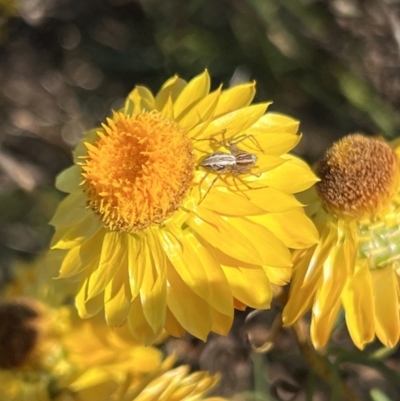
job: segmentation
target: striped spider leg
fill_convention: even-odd
[[[239,149],[236,145],[250,136],[246,135],[243,135],[239,137],[234,141],[227,142],[225,138],[225,132],[222,133],[222,144],[230,153],[219,152],[213,153],[205,157],[198,165],[202,167],[210,173],[216,173],[216,176],[201,199],[199,204],[202,202],[218,178],[219,179],[223,173],[230,173],[244,185],[250,189],[252,188],[243,180],[238,176],[242,174],[252,174],[252,168],[256,167],[257,159],[256,155]],[[201,185],[207,175],[207,173],[199,184],[201,189]],[[236,188],[240,191],[240,190],[235,181]]]

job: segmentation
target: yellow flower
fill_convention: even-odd
[[[32,345],[22,324],[7,333],[12,336],[8,342],[0,345],[1,356],[0,365],[0,384],[2,401],[148,401],[194,401],[198,400],[223,401],[223,398],[207,398],[205,394],[214,388],[219,380],[218,375],[212,375],[204,370],[190,374],[188,365],[171,369],[175,359],[171,357],[162,362],[161,352],[153,347],[146,347],[133,341],[131,337],[121,329],[113,330],[100,321],[91,319],[83,321],[76,316],[68,316],[58,313],[57,320],[62,319],[67,329],[48,340],[45,348],[42,328],[36,327],[37,330],[30,333],[31,337],[38,336],[34,349],[41,348],[40,357],[37,351],[36,363],[32,364],[31,353],[24,353],[28,345]],[[7,314],[8,321],[5,321],[5,307],[15,313],[17,300],[0,305],[0,320],[2,324],[0,335],[3,341],[3,324],[17,321]],[[36,308],[26,306],[25,312],[33,312]],[[22,366],[18,358],[27,357]],[[56,309],[48,309],[47,313],[57,313]],[[37,304],[37,300],[29,299],[29,303]],[[6,324],[5,329],[10,329],[10,324]],[[51,325],[47,322],[47,330]]]
[[[207,397],[206,394],[218,384],[220,376],[211,374],[205,371],[200,371],[189,374],[189,366],[185,365],[172,369],[171,368],[174,361],[173,358],[167,358],[160,369],[149,375],[140,382],[130,388],[119,401],[198,401],[202,400],[207,401],[224,401],[224,398],[214,397]]]
[[[400,333],[399,314],[399,291],[400,187],[399,160],[400,148],[394,150],[383,141],[358,135],[349,135],[335,144],[327,152],[319,164],[317,172],[321,179],[314,189],[308,190],[300,200],[309,205],[306,211],[318,228],[322,240],[317,245],[307,250],[296,251],[293,256],[294,268],[289,298],[283,313],[284,325],[291,325],[312,308],[311,339],[316,348],[326,345],[340,309],[344,309],[347,326],[354,344],[361,349],[376,336],[384,345],[392,347],[398,342]]]
[[[286,153],[299,142],[298,122],[286,116],[274,113],[265,113],[268,103],[250,105],[255,93],[255,83],[244,84],[225,91],[219,88],[210,93],[210,76],[205,72],[187,83],[176,76],[166,81],[155,98],[147,88],[138,86],[129,95],[122,110],[114,113],[101,127],[87,132],[75,151],[75,165],[61,174],[57,181],[58,189],[70,193],[60,205],[51,222],[56,229],[51,247],[68,251],[60,268],[60,278],[71,277],[80,281],[76,304],[81,318],[91,317],[103,309],[109,326],[120,326],[127,322],[134,337],[148,344],[154,342],[164,329],[173,336],[181,336],[187,331],[204,341],[211,330],[225,335],[231,327],[234,308],[268,308],[272,297],[271,284],[284,285],[290,280],[292,262],[288,248],[303,249],[317,241],[317,232],[293,194],[306,189],[317,180],[306,164]]]
[[[58,379],[57,384],[60,395],[58,399],[62,399],[73,394],[76,401],[121,401],[129,388],[140,386],[147,377],[162,369],[162,353],[154,347],[148,347],[136,342],[121,328],[111,329],[98,319],[90,319],[83,321],[77,317],[73,322],[72,328],[61,340],[68,362],[73,368],[70,374]]]
[[[68,324],[68,314],[64,308],[57,310],[52,310],[37,300],[27,297],[15,297],[0,304],[0,385],[2,401],[28,401],[35,400],[46,401],[51,399],[49,389],[54,385],[54,378],[64,375],[70,370],[70,366],[64,361],[63,350],[59,340]]]
[[[0,303],[0,383],[8,375],[7,370],[13,370],[16,376],[20,375],[27,378],[34,389],[36,384],[49,382],[51,378],[50,371],[63,371],[59,366],[64,366],[62,354],[63,352],[60,340],[71,327],[71,314],[77,314],[71,305],[67,306],[64,302],[70,297],[72,284],[53,280],[55,273],[54,268],[48,263],[56,261],[61,254],[55,251],[50,257],[38,257],[34,263],[17,262],[14,267],[14,280],[2,288]]]
[[[218,377],[207,372],[199,372],[189,375],[187,365],[170,370],[175,360],[171,357],[162,362],[162,353],[154,347],[147,347],[133,340],[128,328],[109,328],[101,318],[81,320],[72,305],[64,304],[70,289],[59,284],[57,298],[42,279],[52,270],[49,258],[38,258],[32,267],[20,262],[17,269],[16,280],[7,286],[0,308],[0,383],[1,401],[31,401],[36,400],[87,401],[180,400],[199,400],[218,383]],[[50,269],[43,269],[44,265]]]
[[[205,393],[210,391],[219,382],[219,377],[204,371],[188,374],[189,366],[181,366],[171,370],[175,358],[171,357],[162,362],[161,352],[153,347],[147,347],[134,341],[130,335],[121,328],[111,329],[98,319],[80,320],[71,307],[51,308],[32,298],[16,298],[0,304],[0,384],[2,401],[146,401],[186,401],[204,400],[215,401],[223,399],[205,398]]]
[[[127,328],[118,328],[111,330],[102,319],[90,319],[83,321],[79,318],[73,305],[67,302],[74,285],[62,280],[54,280],[54,265],[60,255],[58,251],[47,257],[39,257],[33,264],[19,263],[15,266],[15,278],[3,291],[3,301],[0,306],[0,385],[2,401],[13,401],[52,400],[56,394],[71,400],[88,401],[108,401],[114,392],[125,393],[128,383],[131,387],[162,367],[162,353],[154,347],[146,347],[133,339]]]
[[[174,358],[170,357],[163,361],[161,352],[153,347],[147,347],[133,340],[128,328],[109,328],[101,318],[81,320],[72,306],[46,303],[49,299],[54,300],[54,294],[46,290],[41,292],[43,259],[39,258],[38,262],[33,268],[19,267],[16,281],[7,288],[3,303],[0,303],[0,377],[1,401],[152,401],[194,401],[198,400],[223,401],[223,398],[207,398],[205,394],[214,388],[220,378],[205,371],[189,374],[189,366],[182,366],[172,369]],[[41,300],[26,295],[34,293],[35,287]],[[65,294],[60,291],[58,300],[65,299]]]

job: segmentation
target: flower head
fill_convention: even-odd
[[[219,375],[212,375],[208,372],[204,371],[189,373],[189,365],[183,365],[172,369],[173,358],[169,358],[164,361],[162,367],[148,376],[135,386],[131,387],[124,396],[123,401],[195,401],[227,401],[223,398],[217,397],[207,397],[206,394],[210,392],[219,382]]]
[[[191,140],[177,123],[164,118],[159,112],[155,111],[128,116],[121,112],[116,113],[103,126],[104,132],[99,132],[99,137],[95,144],[87,143],[87,154],[81,164],[84,191],[87,197],[87,206],[97,214],[104,227],[112,231],[121,231],[132,233],[144,230],[154,224],[161,224],[177,210],[191,187],[195,169],[195,159]]]
[[[207,399],[205,395],[218,383],[218,375],[212,375],[205,371],[189,374],[189,366],[182,366],[172,369],[174,362],[172,357],[163,360],[160,350],[153,347],[147,347],[134,340],[126,328],[109,328],[102,319],[96,318],[81,320],[72,305],[57,303],[69,293],[60,291],[56,300],[51,293],[41,291],[41,274],[44,260],[39,259],[40,263],[33,268],[19,268],[16,280],[7,288],[0,307],[0,384],[2,401],[46,400],[63,401],[129,401],[152,400],[178,401]],[[33,296],[35,289],[41,295]]]
[[[69,194],[61,204],[51,222],[57,228],[51,246],[67,252],[60,268],[60,278],[71,277],[80,282],[76,302],[80,317],[94,316],[103,309],[107,323],[112,326],[121,326],[127,322],[134,337],[148,344],[154,342],[165,329],[171,335],[180,336],[187,331],[204,340],[211,331],[226,335],[232,323],[234,307],[242,309],[246,307],[269,308],[272,295],[271,284],[284,285],[290,278],[292,262],[288,248],[304,249],[317,241],[317,232],[293,194],[309,187],[317,180],[304,162],[285,154],[299,142],[298,122],[286,116],[265,112],[269,104],[249,105],[255,93],[253,82],[224,91],[220,88],[210,93],[210,77],[206,71],[187,83],[176,76],[169,79],[155,97],[146,87],[137,86],[129,95],[122,109],[114,113],[102,126],[86,133],[74,152],[75,165],[61,174],[57,182],[58,188]]]
[[[64,376],[71,370],[71,366],[65,361],[63,347],[59,341],[69,324],[69,314],[64,308],[52,309],[36,299],[24,296],[19,296],[4,300],[0,305],[0,377],[1,399],[5,401],[22,400],[50,400],[50,389],[54,384],[54,380]]]
[[[32,299],[20,297],[0,305],[0,369],[17,369],[35,368],[40,369],[44,363],[43,356],[47,351],[51,342],[49,332],[49,325],[45,317],[46,313],[42,304]]]
[[[400,333],[399,312],[399,272],[400,250],[398,245],[400,236],[400,172],[399,149],[394,150],[384,141],[355,134],[344,138],[332,146],[321,160],[317,170],[321,180],[315,187],[303,194],[301,200],[308,205],[307,212],[318,228],[321,238],[319,244],[307,250],[297,251],[293,254],[294,269],[289,298],[283,313],[284,324],[290,325],[297,321],[307,310],[312,309],[311,339],[317,348],[323,347],[328,341],[340,308],[344,309],[347,326],[354,344],[361,349],[376,336],[387,346],[393,346],[398,342]]]

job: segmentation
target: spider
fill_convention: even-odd
[[[241,174],[251,174],[252,168],[256,167],[257,159],[256,155],[240,150],[236,145],[249,137],[249,135],[243,135],[239,137],[234,141],[227,142],[225,138],[225,132],[222,135],[222,141],[221,143],[230,153],[219,152],[213,153],[202,159],[199,165],[209,172],[212,172],[217,174],[199,203],[200,204],[204,199],[216,181],[223,174],[229,172],[236,177],[246,186],[250,189],[247,183],[238,177]],[[202,183],[206,176],[200,181],[200,188]]]

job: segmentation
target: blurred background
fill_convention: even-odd
[[[53,188],[55,176],[71,164],[71,151],[84,131],[97,125],[117,107],[135,84],[146,85],[155,92],[168,77],[177,73],[186,80],[208,68],[215,88],[223,81],[225,87],[249,80],[257,81],[257,101],[273,100],[272,110],[288,114],[300,120],[303,139],[294,152],[311,162],[315,162],[333,141],[349,133],[381,134],[390,140],[399,134],[400,121],[400,4],[397,0],[0,0],[0,283],[9,279],[15,258],[31,259],[48,245],[52,230],[47,223],[62,195]],[[240,347],[241,333],[232,339],[240,344],[233,357],[237,362],[232,372],[230,393],[246,390],[254,384],[247,362],[248,355]],[[191,355],[198,366],[201,352],[196,341],[183,344],[185,356]],[[289,383],[277,398],[296,393]]]

